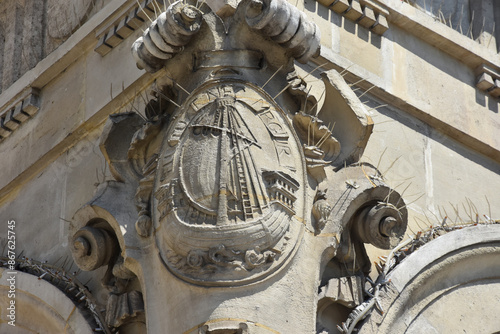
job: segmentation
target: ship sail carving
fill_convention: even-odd
[[[194,200],[216,215],[216,225],[223,225],[251,220],[255,218],[257,214],[262,214],[267,205],[268,199],[262,179],[256,165],[254,154],[259,151],[261,147],[246,122],[241,112],[250,112],[246,106],[236,100],[234,94],[223,91],[221,95],[212,102],[200,109],[189,126],[191,138],[186,141],[197,141],[199,148],[208,149],[212,157],[203,161],[201,165],[197,166],[201,171],[200,175],[205,175],[212,178],[211,187],[195,194],[189,194]],[[212,172],[203,174],[202,169],[207,169]],[[187,191],[191,188],[188,184]]]
[[[228,80],[208,85],[195,92],[180,108],[179,113],[175,114],[159,158],[159,168],[156,180],[155,203],[157,209],[159,241],[162,250],[161,255],[168,267],[180,277],[202,284],[226,284],[235,280],[242,284],[279,268],[295,249],[302,229],[296,216],[303,214],[304,189],[303,185],[304,166],[301,160],[288,159],[281,152],[289,152],[291,156],[300,155],[300,147],[294,137],[284,111],[257,87]],[[260,260],[256,262],[252,260],[256,255]]]

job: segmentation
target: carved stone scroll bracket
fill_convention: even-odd
[[[360,264],[354,270],[359,267],[363,272],[364,275],[368,275],[370,266],[363,243],[369,243],[378,248],[385,249],[389,249],[395,246],[401,241],[407,226],[407,211],[404,202],[398,193],[385,185],[381,185],[364,191],[356,197],[348,208],[344,217],[346,222],[348,219],[347,227],[343,232],[341,244],[339,246],[336,257],[344,262],[357,262]],[[367,262],[364,267],[362,262]],[[355,213],[350,215],[353,209]]]
[[[359,238],[365,243],[370,243],[379,248],[384,249],[390,249],[396,246],[401,241],[401,237],[406,229],[406,223],[404,222],[406,218],[406,212],[389,202],[378,202],[378,203],[365,208],[357,215],[354,227]]]
[[[305,14],[289,3],[283,0],[252,0],[247,2],[246,7],[246,21],[249,26],[264,36],[269,36],[283,47],[288,50],[291,56],[295,58],[302,63],[306,63],[312,57],[317,57],[320,52],[320,32],[318,26],[314,23],[308,20]]]
[[[145,333],[144,308],[138,280],[140,276],[140,268],[136,261],[141,257],[137,250],[146,246],[147,240],[138,238],[133,227],[135,218],[137,214],[134,205],[134,188],[128,184],[114,181],[110,181],[102,185],[95,197],[75,214],[70,230],[70,243],[73,257],[75,262],[82,270],[91,271],[107,265],[107,270],[101,282],[110,292],[106,308],[106,323],[111,328],[119,328],[122,333]]]
[[[91,271],[99,268],[110,263],[113,257],[116,257],[117,245],[110,232],[103,228],[97,227],[102,221],[96,220],[94,223],[96,227],[91,226],[93,225],[86,226],[77,231],[73,237],[71,250],[76,263],[82,270]]]
[[[140,276],[140,266],[137,264],[141,257],[140,249],[150,246],[153,241],[149,239],[139,238],[135,232],[134,225],[137,214],[134,203],[135,188],[126,183],[108,181],[99,188],[97,193],[91,201],[77,211],[70,226],[69,237],[70,246],[74,244],[72,253],[74,260],[82,270],[93,270],[108,265],[108,272],[103,282],[107,287],[111,278],[115,277],[127,280],[131,277]],[[99,260],[93,265],[86,265],[87,259],[93,251],[101,250],[105,250],[104,254],[91,255]],[[93,229],[99,229],[93,238],[97,241],[89,240],[80,240],[91,233]],[[96,248],[91,246],[97,244]]]
[[[138,67],[152,73],[156,72],[162,68],[170,59],[183,52],[186,46],[185,53],[189,52],[190,44],[201,44],[204,52],[220,48],[220,46],[207,44],[212,39],[214,44],[220,44],[224,38],[225,49],[242,50],[241,40],[232,41],[228,30],[252,30],[245,33],[243,39],[254,39],[251,37],[263,37],[287,54],[287,58],[293,58],[302,63],[307,63],[310,58],[319,56],[320,50],[320,31],[317,25],[311,21],[298,9],[284,0],[253,0],[249,1],[212,1],[211,5],[217,13],[211,13],[211,9],[205,5],[191,4],[179,1],[172,4],[147,28],[142,37],[138,38],[132,46],[132,51]],[[208,30],[209,22],[218,14],[223,15],[226,24],[222,24],[226,36],[209,36]],[[243,20],[239,27],[231,26],[229,16],[236,18],[241,14]],[[199,33],[203,34],[205,41],[201,41],[193,36]],[[215,21],[223,21],[219,15]]]
[[[334,70],[330,70],[321,74],[325,87],[325,99],[322,107],[317,116],[324,124],[335,125],[331,134],[341,145],[341,149],[339,153],[332,162],[332,166],[339,167],[358,162],[363,153],[373,129],[373,122],[362,103],[340,74]]]
[[[371,269],[371,263],[363,243],[369,243],[379,248],[388,249],[399,243],[403,236],[407,225],[407,212],[405,203],[399,194],[384,183],[382,175],[371,165],[362,163],[344,167],[333,173],[328,173],[328,178],[319,185],[312,211],[315,240],[323,243],[323,252],[320,259],[320,279],[317,312],[317,332],[320,333],[334,329],[346,319],[352,309],[363,302],[366,279]]]
[[[115,234],[112,228],[108,222],[101,218],[93,218],[86,222],[86,225],[77,230],[71,238],[71,249],[74,260],[80,269],[87,271],[93,271],[104,266],[108,267],[105,275],[102,280],[103,285],[116,293],[112,293],[108,299],[106,310],[106,323],[110,328],[119,327],[132,316],[127,307],[131,305],[126,299],[123,303],[123,298],[127,299],[128,295],[126,291],[127,281],[114,276],[113,271],[122,276],[128,273],[127,277],[136,277],[132,273],[125,268],[120,269],[122,262],[117,259],[124,259],[120,255],[121,251]],[[122,301],[121,303],[117,303],[116,300]],[[126,311],[124,305],[127,305]]]
[[[145,324],[144,305],[142,297],[142,288],[139,281],[143,269],[140,265],[143,255],[140,251],[151,246],[154,239],[148,238],[152,233],[151,210],[151,196],[157,161],[157,151],[162,139],[158,134],[170,116],[169,110],[170,104],[165,100],[175,92],[165,90],[172,87],[164,87],[163,91],[155,90],[154,98],[147,103],[145,112],[147,120],[136,113],[129,112],[111,115],[101,137],[100,148],[116,181],[108,181],[100,185],[94,197],[75,213],[70,229],[70,245],[75,262],[82,270],[91,271],[107,266],[106,272],[100,283],[110,292],[106,308],[106,322],[109,327],[122,333],[146,333]]]
[[[108,181],[100,186],[94,198],[76,212],[73,218],[73,221],[70,227],[70,239],[77,233],[78,230],[90,224],[94,221],[100,219],[105,221],[109,224],[111,231],[116,237],[119,249],[126,249],[125,245],[129,246],[138,247],[142,246],[133,229],[133,226],[137,212],[134,205],[134,198],[135,188],[127,184],[114,181]]]
[[[407,211],[405,203],[399,194],[394,190],[386,186],[379,186],[370,191],[366,195],[370,197],[370,201],[365,204],[364,208],[359,209],[353,219],[352,226],[356,236],[364,243],[370,243],[379,248],[384,249],[391,249],[400,243],[403,237],[407,227]]]
[[[168,7],[166,11],[160,14],[156,20],[147,28],[142,37],[136,40],[132,46],[132,52],[137,64],[138,68],[147,70],[149,72],[154,73],[163,67],[165,61],[173,57],[178,53],[182,51],[184,46],[188,43],[193,35],[199,31],[202,21],[202,12],[196,7],[188,4],[182,1],[177,1]]]
[[[404,201],[396,191],[385,185],[379,172],[372,166],[368,164],[359,164],[346,167],[329,176],[328,181],[321,183],[313,208],[313,225],[316,229],[315,235],[335,235],[340,241],[334,251],[335,257],[345,263],[357,262],[356,268],[361,269],[367,257],[362,243],[370,243],[379,248],[388,249],[400,241],[406,229],[407,221],[407,212]],[[322,258],[322,266],[332,259],[332,251],[325,250],[325,254],[331,254]]]
[[[325,87],[325,101],[318,113],[313,107],[296,113],[293,118],[293,125],[302,142],[308,173],[315,178],[318,183],[322,182],[326,177],[325,168],[330,165],[339,168],[357,162],[363,153],[373,127],[373,123],[362,103],[338,72],[332,70],[322,74]],[[305,101],[300,104],[309,105],[306,94]],[[297,88],[296,91],[305,91],[305,88]]]

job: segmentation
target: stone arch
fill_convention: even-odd
[[[498,310],[500,306],[500,225],[480,225],[455,231],[442,236],[423,246],[407,258],[388,275],[390,282],[385,293],[381,294],[380,303],[385,310],[384,316],[375,310],[370,317],[362,327],[360,333],[450,333],[454,332],[477,333],[492,333],[500,330],[500,324],[497,319]]]
[[[0,268],[0,304],[2,309],[0,321],[0,332],[3,333],[55,333],[82,334],[93,333],[92,328],[79,308],[61,291],[46,281],[33,275],[18,271],[13,276],[8,269]],[[8,318],[9,312],[6,307],[11,304],[11,300],[15,301],[15,327],[9,325],[10,318]],[[11,276],[15,277],[15,298],[9,298],[9,293],[11,286],[8,280]]]

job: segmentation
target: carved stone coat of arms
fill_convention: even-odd
[[[400,196],[384,184],[382,175],[371,165],[359,161],[374,126],[364,106],[338,73],[332,69],[321,74],[324,84],[323,95],[315,94],[299,74],[294,61],[306,63],[320,54],[319,28],[290,3],[280,0],[246,0],[241,2],[173,3],[156,18],[131,47],[137,66],[157,75],[157,80],[147,88],[152,97],[144,107],[145,118],[133,112],[111,115],[102,136],[101,147],[115,180],[102,185],[95,197],[75,214],[71,239],[75,261],[82,269],[91,270],[108,265],[103,282],[111,291],[105,317],[110,328],[122,330],[131,323],[143,323],[148,332],[189,333],[307,333],[318,330],[314,315],[305,319],[301,316],[308,309],[313,315],[328,303],[354,309],[363,299],[354,292],[360,290],[371,267],[362,243],[388,249],[399,241],[406,227],[406,208]],[[319,292],[331,283],[349,279],[351,289],[335,297],[322,296]],[[183,327],[187,322],[192,323],[191,329]],[[276,313],[266,312],[267,306]],[[292,298],[297,292],[302,298]]]
[[[268,102],[269,98],[263,90],[252,84],[230,80],[218,80],[199,88],[180,108],[166,135],[159,156],[155,180],[153,206],[155,226],[163,260],[171,270],[181,277],[203,284],[240,284],[278,267],[292,253],[300,231],[300,224],[292,223],[304,215],[304,188],[305,168],[302,159],[293,158],[301,155],[299,141],[286,119],[284,112],[276,103]]]

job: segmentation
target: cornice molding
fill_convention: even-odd
[[[335,12],[356,23],[364,27],[378,35],[383,35],[389,28],[386,17],[389,13],[384,7],[376,3],[372,2],[372,0],[318,0],[318,2]]]
[[[487,65],[497,71],[500,71],[500,57],[494,52],[470,38],[449,27],[438,20],[407,3],[397,0],[371,0],[386,7],[389,13],[387,18],[390,23],[433,46],[474,69],[483,64]]]
[[[33,93],[40,90],[81,57],[92,47],[97,43],[96,32],[101,31],[104,27],[108,27],[114,22],[120,18],[123,11],[131,8],[136,1],[130,0],[114,0],[103,9],[94,15],[62,44],[34,67],[26,73],[0,95],[0,118],[5,119],[9,118],[12,110],[16,111],[16,106]],[[8,136],[4,132],[3,137]]]

